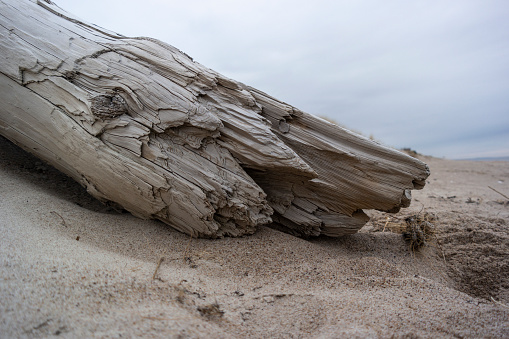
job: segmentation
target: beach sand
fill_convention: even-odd
[[[340,238],[300,239],[263,226],[254,236],[214,240],[193,239],[157,221],[141,220],[127,213],[120,213],[94,200],[76,183],[0,137],[0,338],[36,337],[89,337],[112,338],[126,337],[289,338],[390,337],[509,337],[509,200],[504,195],[509,195],[509,162],[487,162],[453,161],[420,156],[431,168],[431,175],[423,191],[414,191],[411,207],[393,215],[368,211],[373,219],[358,234]],[[414,251],[400,233],[406,217],[417,214],[435,226],[427,245]]]

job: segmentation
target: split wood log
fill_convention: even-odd
[[[374,209],[394,212],[410,204],[410,190],[422,188],[429,173],[428,167],[420,161],[299,110],[260,91],[225,77],[201,65],[174,47],[151,38],[129,38],[81,21],[48,0],[0,0],[0,133],[79,182],[96,198],[117,204],[139,217],[158,219],[185,233],[202,237],[239,236],[253,233],[258,225],[269,224],[299,236],[337,236],[357,232],[368,219],[362,209]]]

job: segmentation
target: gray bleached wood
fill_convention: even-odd
[[[356,232],[369,220],[361,209],[375,209],[393,212],[410,204],[410,190],[422,188],[429,173],[427,166],[420,161],[299,110],[260,91],[225,77],[201,65],[174,47],[150,38],[128,38],[81,21],[49,1],[0,0],[0,133],[81,183],[96,198],[118,204],[138,217],[158,219],[188,234],[204,237],[237,236],[253,233],[258,225],[272,223],[275,227],[300,236],[338,236]]]

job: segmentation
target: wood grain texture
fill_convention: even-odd
[[[361,209],[375,209],[393,212],[410,204],[410,190],[422,188],[429,173],[427,166],[420,161],[299,110],[260,91],[225,77],[201,65],[174,47],[151,38],[128,38],[81,21],[49,1],[0,0],[0,133],[77,180],[96,198],[118,204],[138,217],[158,219],[188,234],[205,237],[238,236],[254,233],[256,226],[273,222],[273,226],[299,236],[337,236],[357,232],[368,219]]]

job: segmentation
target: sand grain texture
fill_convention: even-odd
[[[121,337],[258,337],[262,338],[415,337],[509,337],[509,272],[508,237],[509,207],[505,198],[487,186],[509,193],[509,167],[507,162],[463,162],[426,158],[432,173],[424,190],[415,193],[411,208],[395,215],[371,213],[372,221],[357,234],[336,239],[320,238],[308,241],[265,227],[250,237],[213,240],[192,239],[159,222],[140,220],[127,213],[119,213],[89,197],[79,185],[16,147],[4,139],[0,138],[0,287],[0,331],[2,337],[38,337],[45,336],[114,338]],[[389,225],[382,231],[388,220],[395,225],[409,215],[421,212],[435,213],[436,239],[417,253],[412,253],[400,234]],[[165,257],[153,278],[160,257]]]

